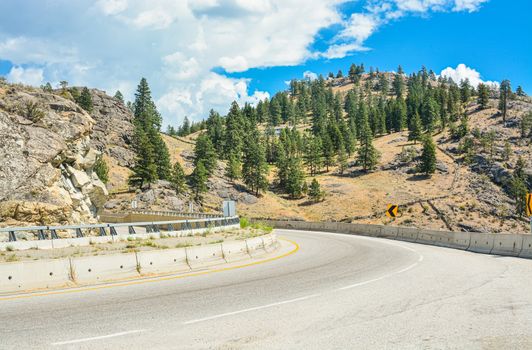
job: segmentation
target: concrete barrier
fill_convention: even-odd
[[[70,274],[70,264],[69,259],[54,259],[52,260],[44,260],[6,263],[0,264],[0,292],[11,292],[41,288],[48,288],[65,286],[72,282]]]
[[[260,255],[265,253],[266,251],[264,248],[263,242],[261,237],[253,237],[255,238],[247,239],[246,242],[247,248],[249,253],[252,257]]]
[[[481,233],[470,233],[471,238],[471,242],[468,251],[472,251],[474,252],[481,253],[490,254],[492,249],[493,249],[494,239],[493,235],[489,234]]]
[[[408,227],[398,227],[398,233],[396,239],[404,241],[412,242],[416,242],[418,240],[419,230],[419,229]]]
[[[532,236],[528,235],[523,237],[522,248],[521,253],[520,251],[519,257],[526,258],[532,258]]]
[[[232,262],[247,259],[251,257],[251,256],[248,252],[247,246],[245,241],[237,241],[233,242],[221,243],[221,248],[223,252],[224,258],[227,262]]]
[[[140,266],[140,273],[143,275],[148,274],[175,273],[190,270],[190,266],[188,265],[186,252],[184,248],[179,248],[177,249],[171,249],[152,251],[143,251],[137,252],[137,259]]]
[[[186,250],[187,257],[189,265],[193,268],[204,267],[220,264],[225,262],[224,257],[222,250],[222,246],[219,244],[212,244],[206,246],[188,247]]]
[[[427,230],[407,227],[374,225],[364,224],[306,222],[300,221],[292,221],[287,226],[284,221],[267,220],[268,224],[276,228],[285,228],[303,230],[336,232],[367,236],[390,238],[405,241],[451,248],[481,253],[532,258],[532,236],[516,234],[494,234]]]
[[[497,234],[493,235],[493,239],[494,237],[493,249],[491,250],[491,254],[495,254],[509,256],[519,256],[522,250],[523,246],[523,240],[524,236],[521,236],[509,234]]]
[[[138,264],[135,252],[126,254],[119,254],[95,256],[91,256],[71,258],[72,267],[74,280],[79,283],[89,283],[105,281],[116,279],[139,277]]]

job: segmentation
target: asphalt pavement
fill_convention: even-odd
[[[178,278],[171,277],[50,293],[0,297],[0,349],[433,349],[532,349],[532,260],[479,254],[444,248],[383,239],[326,233],[279,230],[278,235],[284,239],[282,249],[264,261]]]

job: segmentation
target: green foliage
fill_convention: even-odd
[[[377,150],[373,145],[373,136],[371,131],[369,125],[367,118],[364,118],[359,132],[360,138],[360,146],[358,150],[358,163],[362,166],[365,171],[371,170],[375,168],[377,164],[380,157],[380,153]]]
[[[304,160],[308,170],[312,176],[316,175],[321,169],[322,163],[322,147],[321,138],[313,136],[308,139],[307,138]]]
[[[516,214],[521,217],[525,215],[526,211],[526,196],[530,189],[528,188],[527,181],[524,169],[525,165],[524,159],[520,156],[515,167],[513,175],[509,185],[510,191],[515,203]]]
[[[414,141],[414,144],[421,140],[422,136],[422,128],[421,119],[418,113],[416,111],[414,117],[412,120],[410,124],[410,129],[408,137],[409,142],[410,141]]]
[[[104,159],[103,156],[99,156],[94,165],[94,172],[97,174],[99,179],[104,183],[108,183],[109,179],[109,174],[108,176],[109,170],[107,164]]]
[[[178,161],[176,161],[172,169],[171,175],[169,181],[171,182],[173,187],[177,194],[181,194],[185,192],[186,188],[186,180],[184,171],[181,165]]]
[[[485,109],[488,107],[489,97],[489,87],[486,85],[482,83],[481,82],[478,86],[478,102],[480,106],[480,109]]]
[[[52,93],[53,91],[52,85],[49,83],[51,82],[47,82],[45,85],[41,86],[41,87],[43,91],[48,93]]]
[[[37,102],[30,100],[26,100],[28,101],[23,102],[21,106],[19,106],[17,111],[18,113],[34,123],[37,123],[43,119],[45,115],[45,113],[41,105]]]
[[[89,113],[91,113],[93,109],[93,104],[92,97],[88,88],[84,87],[81,92],[79,96],[80,97],[76,99],[77,104],[82,108]]]
[[[216,166],[217,161],[217,157],[216,152],[212,143],[210,139],[206,134],[202,134],[197,138],[194,151],[195,155],[194,160],[194,164],[196,167],[199,162],[202,162],[210,176]]]
[[[114,96],[114,98],[121,102],[122,104],[124,103],[124,99],[122,93],[118,90],[117,90]]]
[[[257,195],[262,191],[266,190],[268,185],[267,177],[268,171],[268,166],[266,162],[265,150],[258,133],[258,130],[255,130],[248,136],[244,153],[242,171],[243,182],[249,187],[249,189]]]
[[[318,181],[314,178],[311,183],[309,187],[308,194],[309,198],[314,202],[318,202],[323,200],[324,198],[324,193],[321,189],[321,187]]]
[[[344,173],[348,166],[348,162],[347,155],[344,148],[342,146],[338,151],[337,159],[338,167],[338,173],[342,175]]]
[[[228,158],[228,161],[225,174],[231,181],[234,181],[240,179],[242,175],[242,164],[239,157],[235,154],[231,154]]]
[[[169,151],[160,134],[160,128],[162,119],[156,108],[151,96],[151,91],[145,78],[142,78],[137,88],[134,103],[130,106],[133,110],[135,130],[135,136],[133,139],[133,147],[136,153],[136,163],[133,168],[133,173],[130,179],[130,185],[142,185],[145,183],[154,183],[157,179],[168,180],[171,174],[171,169]]]
[[[436,169],[436,147],[430,135],[426,135],[423,141],[423,148],[421,156],[421,162],[419,166],[418,171],[428,176],[434,173]]]
[[[520,125],[521,138],[532,138],[532,111],[526,112],[528,113],[523,114]]]
[[[193,191],[195,202],[202,203],[204,198],[203,194],[208,191],[207,182],[208,178],[208,174],[207,170],[202,161],[200,161],[195,167],[190,179],[191,188]]]
[[[503,80],[501,83],[500,87],[499,104],[499,109],[502,115],[503,120],[504,124],[506,122],[508,106],[508,102],[510,98],[512,93],[511,89],[511,85],[509,80]]]

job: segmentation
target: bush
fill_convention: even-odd
[[[45,114],[40,105],[36,102],[30,101],[26,101],[23,105],[19,107],[19,112],[26,118],[30,120],[35,123],[40,121],[44,118]]]

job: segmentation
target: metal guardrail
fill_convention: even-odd
[[[166,216],[180,216],[184,217],[203,218],[218,218],[223,217],[222,213],[215,214],[207,213],[180,212],[176,211],[152,211],[144,210],[134,209],[124,213],[127,214],[129,213],[134,214],[155,215]]]
[[[213,227],[221,227],[239,224],[239,217],[219,217],[188,220],[160,221],[150,222],[119,223],[113,224],[94,224],[76,225],[54,226],[42,226],[14,227],[0,228],[0,233],[8,233],[9,241],[13,242],[18,240],[17,232],[32,232],[36,235],[38,240],[55,239],[60,239],[56,231],[73,231],[73,236],[69,238],[75,237],[79,238],[85,236],[86,231],[97,230],[98,236],[105,236],[109,235],[113,236],[117,235],[116,228],[123,227],[128,227],[128,234],[136,234],[135,228],[143,227],[147,233],[159,233],[163,229],[168,232],[175,231],[182,231]]]

